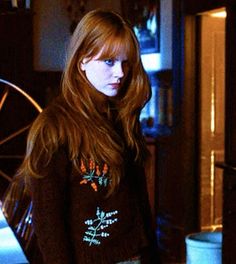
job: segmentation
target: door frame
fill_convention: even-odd
[[[236,30],[235,26],[236,22],[236,4],[234,0],[216,1],[206,1],[204,6],[201,0],[196,3],[190,3],[194,6],[190,7],[188,0],[184,0],[185,5],[184,16],[185,18],[184,31],[186,35],[196,36],[197,31],[196,28],[197,18],[196,13],[206,11],[222,7],[226,7],[227,14],[226,23],[226,32],[225,73],[225,97],[226,101],[225,114],[225,126],[226,130],[225,137],[225,164],[221,164],[224,170],[223,211],[223,246],[222,253],[223,263],[234,263],[236,260],[236,253],[234,249],[236,243],[236,239],[235,235],[236,231],[235,225],[236,217],[235,205],[236,199],[236,142],[236,127],[235,123],[236,117],[236,104],[234,103],[236,96],[236,53],[235,49],[236,43]],[[189,88],[194,91],[197,99],[198,73],[195,66],[196,66],[197,61],[193,62],[191,50],[196,51],[196,39],[190,37],[192,41],[183,41],[184,49],[185,65],[183,86]]]

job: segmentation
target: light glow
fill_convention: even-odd
[[[217,18],[225,18],[227,17],[227,13],[225,8],[218,8],[220,9],[216,9],[200,13],[197,15],[205,15]]]
[[[152,71],[157,71],[161,69],[161,58],[160,53],[152,53],[148,54],[142,54],[141,57],[142,63],[144,67],[145,71],[149,72]]]
[[[227,14],[226,11],[218,11],[220,12],[215,12],[210,14],[210,16],[218,18],[226,18]]]
[[[25,264],[29,263],[27,260],[21,247],[11,228],[9,226],[6,219],[5,218],[1,209],[0,207],[0,256],[1,264],[18,263],[25,263]]]

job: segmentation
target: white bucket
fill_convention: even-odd
[[[201,233],[196,233],[187,235],[185,239],[186,245],[186,264],[222,264],[222,232],[199,232]]]

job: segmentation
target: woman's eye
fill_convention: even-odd
[[[113,59],[107,59],[103,61],[109,66],[113,66],[115,64],[115,60]]]

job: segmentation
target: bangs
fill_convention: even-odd
[[[138,59],[138,55],[136,51],[138,47],[136,47],[137,43],[136,44],[134,40],[130,35],[126,34],[126,36],[118,35],[120,36],[111,36],[102,43],[101,43],[100,47],[101,53],[99,57],[99,59],[106,59],[110,58],[112,59],[122,55],[126,56],[128,61],[132,63],[136,63]]]

